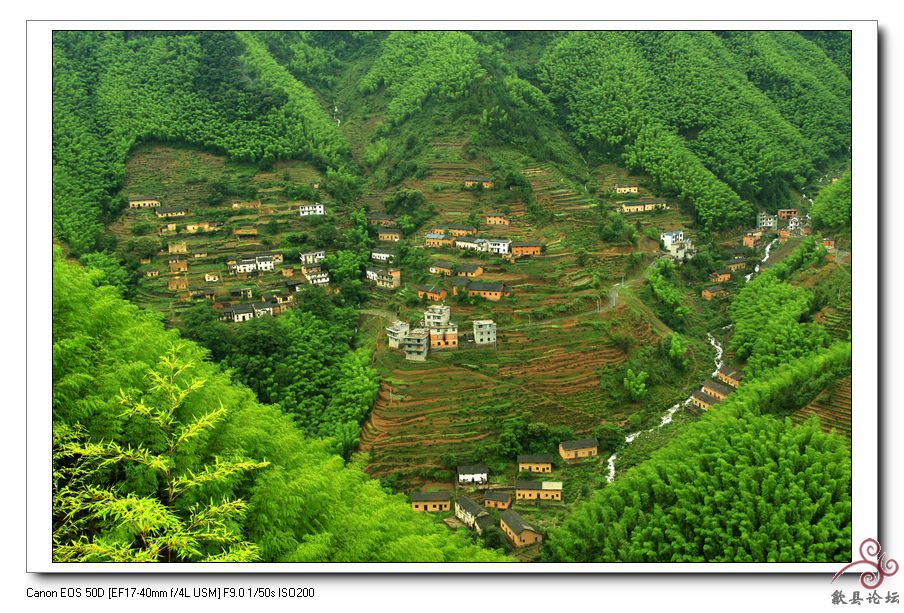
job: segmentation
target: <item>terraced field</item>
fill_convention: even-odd
[[[567,425],[583,434],[602,423],[625,423],[630,413],[616,404],[600,389],[598,372],[607,366],[623,363],[627,357],[623,350],[613,345],[605,335],[573,320],[516,331],[500,330],[498,348],[473,348],[444,353],[432,353],[426,363],[406,362],[399,353],[380,348],[376,361],[383,380],[378,400],[362,432],[360,450],[371,454],[367,471],[376,476],[398,475],[417,482],[420,469],[441,467],[441,457],[448,452],[465,459],[485,442],[493,442],[505,418],[527,413],[533,421]],[[616,333],[628,332],[641,343],[653,341],[655,334],[649,323],[620,307],[589,319],[611,322]],[[464,322],[459,310],[453,307],[453,320]]]
[[[826,431],[834,430],[849,437],[851,436],[852,407],[851,400],[852,386],[851,377],[849,376],[828,387],[809,404],[793,414],[791,419],[796,423],[801,423],[812,415],[816,415],[819,419],[822,429]]]

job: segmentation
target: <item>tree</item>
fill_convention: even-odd
[[[604,424],[593,429],[593,435],[599,442],[601,453],[610,453],[615,451],[620,447],[625,444],[626,431],[619,426],[610,424]]]
[[[630,398],[635,402],[641,399],[647,392],[645,382],[647,378],[648,374],[644,371],[635,372],[629,368],[624,378],[623,383],[625,389],[629,394]]]
[[[687,346],[679,334],[673,333],[669,338],[669,347],[668,352],[669,358],[673,365],[677,368],[684,370],[688,367],[688,360],[686,356],[687,352]]]
[[[63,562],[84,561],[164,561],[247,562],[259,559],[258,547],[245,539],[237,526],[247,508],[245,500],[228,496],[229,484],[239,474],[269,466],[269,462],[260,462],[241,457],[214,457],[211,463],[190,469],[184,459],[197,439],[208,435],[226,415],[227,409],[222,404],[198,415],[179,417],[186,398],[204,387],[204,379],[188,379],[194,364],[182,360],[176,346],[149,373],[149,393],[141,399],[121,390],[118,403],[124,408],[122,416],[143,427],[145,443],[136,445],[111,441],[92,442],[65,429],[60,432],[54,454],[54,511],[56,522],[54,533],[54,560]],[[152,486],[146,494],[123,490],[104,478],[112,472],[136,476]]]

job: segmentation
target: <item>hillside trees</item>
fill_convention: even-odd
[[[260,404],[246,387],[235,383],[206,357],[206,351],[191,342],[179,340],[178,332],[164,330],[159,316],[123,301],[111,287],[95,287],[91,279],[98,274],[64,261],[57,252],[54,259],[53,420],[58,450],[104,449],[94,460],[107,459],[113,443],[123,450],[167,448],[168,438],[149,422],[143,411],[132,415],[132,402],[122,405],[120,393],[155,410],[170,406],[164,390],[155,390],[149,371],[160,372],[161,359],[168,355],[185,367],[174,379],[183,392],[194,381],[205,381],[187,394],[179,393],[180,403],[173,414],[180,425],[205,424],[192,430],[196,435],[177,446],[172,459],[180,477],[200,478],[219,465],[246,461],[269,464],[211,480],[176,497],[173,515],[185,526],[195,522],[207,534],[234,537],[233,554],[250,542],[261,561],[286,562],[339,561],[498,561],[507,559],[498,552],[487,551],[422,514],[413,514],[403,496],[389,494],[362,471],[359,459],[348,464],[336,453],[337,441],[305,438],[290,418],[272,406]],[[112,500],[139,501],[167,488],[157,472],[131,460],[105,465],[77,466],[71,461],[82,453],[56,457],[54,496],[96,491]],[[90,550],[94,561],[112,561],[123,549],[120,545],[138,534],[133,527],[112,531],[116,520],[110,515],[99,524],[84,521],[88,513],[58,513],[54,527],[61,544],[93,542],[105,547]],[[170,534],[184,540],[187,532],[168,519],[157,535]],[[344,414],[346,392],[339,391],[329,412]],[[227,514],[222,501],[245,501],[244,511]],[[217,555],[204,539],[199,539],[201,557]],[[326,307],[307,299],[313,311]],[[59,549],[56,554],[69,555],[73,550]],[[157,512],[154,522],[169,517]],[[198,559],[194,554],[171,559]]]
[[[843,76],[826,68],[827,60],[815,45],[793,32],[744,38],[744,33],[723,39],[710,32],[580,32],[565,35],[547,50],[537,66],[538,81],[554,103],[578,144],[609,159],[620,157],[630,169],[649,173],[661,191],[691,205],[704,228],[732,226],[752,219],[751,201],[772,209],[786,199],[788,186],[800,186],[831,158],[843,156],[850,141],[848,89]],[[783,87],[783,83],[798,78],[795,88]],[[816,90],[811,98],[808,83]]]
[[[814,200],[810,212],[812,223],[816,229],[839,230],[850,226],[852,213],[852,179],[851,170],[849,169],[841,175],[837,182],[828,184],[822,189]]]
[[[647,461],[629,471],[580,506],[559,528],[551,531],[544,547],[544,558],[549,561],[588,562],[625,561],[638,562],[762,562],[843,561],[849,556],[851,533],[850,446],[844,438],[821,432],[815,419],[799,427],[789,421],[761,414],[809,383],[815,375],[850,364],[850,344],[841,344],[792,362],[774,379],[749,381],[695,423],[688,426]]]
[[[54,229],[78,253],[89,250],[101,236],[102,225],[118,213],[121,204],[110,196],[123,179],[125,159],[134,144],[142,140],[180,141],[220,151],[237,160],[265,161],[301,156],[340,174],[349,150],[342,136],[311,93],[274,60],[251,33],[214,32],[147,33],[133,37],[120,32],[57,32],[54,36]]]
[[[779,264],[761,273],[744,286],[729,306],[729,315],[734,325],[729,347],[738,358],[747,360],[747,373],[755,378],[775,367],[828,345],[830,341],[829,335],[821,325],[804,321],[812,309],[813,294],[802,288],[796,287],[784,281],[793,271],[811,263],[824,251],[811,239],[805,242]]]
[[[467,34],[462,32],[429,31],[425,32],[392,32],[381,43],[379,56],[359,84],[359,91],[365,94],[374,92],[384,86],[391,98],[387,110],[387,121],[391,124],[397,124],[420,109],[429,98],[454,99],[465,96],[472,81],[484,73],[478,62],[479,45]]]
[[[659,259],[647,274],[647,280],[656,298],[666,310],[664,318],[669,325],[675,327],[681,327],[690,310],[684,303],[681,293],[676,285],[677,275],[674,263],[667,259]]]

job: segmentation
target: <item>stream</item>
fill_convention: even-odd
[[[764,258],[762,259],[760,263],[765,263],[769,259],[771,250],[774,245],[778,240],[778,238],[774,238],[767,246],[766,245]],[[749,282],[753,275],[760,272],[760,264],[758,263],[755,268],[754,271],[746,275],[745,276],[745,282]]]
[[[631,443],[641,434],[645,432],[651,432],[672,422],[673,416],[678,410],[687,405],[691,401],[690,395],[687,399],[672,406],[662,416],[659,425],[646,430],[641,430],[630,434],[625,437],[625,444],[627,445]],[[722,364],[723,348],[720,342],[711,334],[707,333],[708,339],[711,345],[715,350],[715,355],[714,359],[715,369],[711,374],[714,378]],[[615,462],[617,457],[617,453],[613,453],[607,460],[608,472],[607,477],[607,481],[611,483],[615,477]],[[768,246],[767,248],[767,259],[768,257]],[[730,325],[722,329],[727,329]]]
[[[675,413],[690,402],[691,396],[687,399],[670,407],[662,416],[659,425],[646,430],[642,430],[629,434],[625,438],[625,445],[631,444],[641,433],[650,432],[662,427],[672,422],[673,417]],[[711,333],[706,334],[711,345],[715,350],[715,359],[714,357],[715,369],[710,376],[715,377],[722,364],[723,348],[721,344]],[[607,481],[611,483],[614,479],[616,474],[615,466],[615,462],[617,458],[617,453],[613,453],[607,460],[608,472],[607,477]],[[765,254],[760,263],[765,263],[769,259],[771,251],[778,239],[776,238],[766,245]],[[759,262],[753,271],[745,276],[745,282],[749,282],[753,275],[761,271]],[[729,328],[731,324],[722,328],[725,329]]]

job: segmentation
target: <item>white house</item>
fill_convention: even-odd
[[[205,281],[208,282],[218,282],[220,279],[219,274],[213,273],[205,273]]]
[[[389,348],[399,348],[401,339],[409,332],[410,327],[408,323],[397,320],[391,326],[386,328],[385,330],[387,334],[388,344]]]
[[[488,239],[487,250],[491,253],[504,254],[508,254],[511,241],[507,239]]]
[[[232,307],[233,321],[236,322],[241,322],[249,320],[255,316],[255,311],[250,305],[237,305]]]
[[[451,315],[451,307],[443,305],[431,305],[425,310],[424,317],[425,327],[432,328],[436,328],[446,326],[449,324]]]
[[[312,204],[303,204],[299,206],[299,212],[300,216],[321,215],[325,215],[325,209],[323,204],[319,203]]]
[[[488,468],[483,465],[471,465],[467,466],[459,466],[457,470],[459,484],[484,484],[488,482]]]
[[[255,317],[260,317],[266,315],[273,315],[273,305],[269,303],[256,303],[252,305],[254,311]]]
[[[496,323],[492,320],[475,320],[473,323],[473,330],[475,343],[479,345],[490,344],[495,344],[497,335],[496,330]]]
[[[687,240],[672,242],[667,248],[670,258],[674,260],[692,259],[696,250],[691,240],[687,238]]]
[[[777,226],[777,218],[775,215],[771,215],[766,212],[759,212],[757,216],[757,226],[760,228],[766,228],[775,229]]]
[[[305,275],[307,280],[309,284],[314,285],[324,285],[328,284],[330,280],[328,272],[310,272]]]
[[[271,256],[256,256],[255,261],[256,259],[257,269],[260,271],[274,271],[274,262]]]
[[[380,275],[382,271],[380,269],[372,267],[366,267],[365,271],[365,275],[367,280],[376,282]]]
[[[660,235],[660,241],[665,245],[665,249],[669,250],[673,243],[680,242],[684,240],[684,236],[683,231],[679,230],[674,230],[676,231],[662,232]]]
[[[257,260],[254,258],[242,258],[235,263],[234,270],[237,273],[248,273],[253,272],[257,270]]]
[[[371,259],[375,261],[384,262],[388,262],[397,256],[397,252],[389,250],[379,249],[374,249],[371,254]]]
[[[493,524],[491,516],[484,508],[465,496],[459,496],[455,504],[455,514],[458,519],[469,528],[474,529],[480,534],[489,526]]]
[[[482,252],[487,252],[489,243],[488,239],[468,237],[460,237],[455,239],[455,246],[460,249]]]
[[[794,231],[799,230],[803,225],[799,217],[791,217],[788,222],[788,230]]]
[[[325,251],[315,251],[317,252],[303,253],[300,254],[300,259],[301,263],[306,264],[317,264],[325,258]]]

